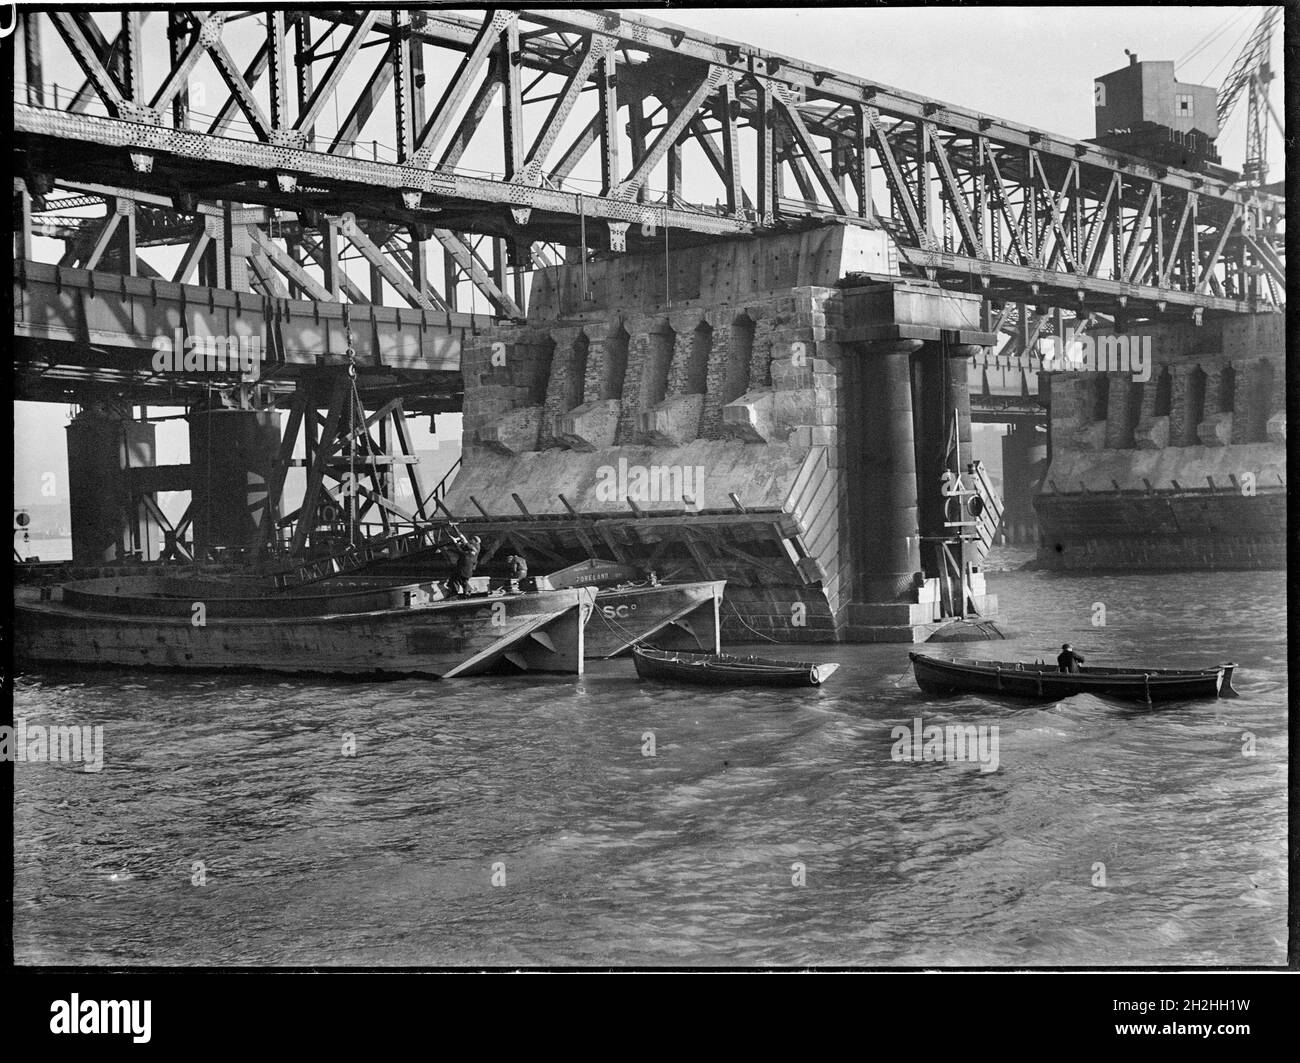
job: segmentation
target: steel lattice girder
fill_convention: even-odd
[[[692,241],[824,221],[887,227],[906,267],[967,288],[976,277],[991,295],[1130,312],[1177,306],[1239,312],[1275,306],[1283,299],[1282,200],[836,72],[617,11],[534,9],[464,13],[446,11],[275,13],[257,53],[238,61],[225,38],[231,25],[258,13],[252,10],[173,18],[170,68],[151,97],[141,70],[142,26],[128,17],[117,41],[106,42],[88,17],[39,12],[23,16],[29,39],[50,21],[84,72],[107,116],[52,109],[38,85],[13,112],[29,168],[57,173],[117,167],[108,177],[143,188],[236,188],[241,201],[353,210],[358,217],[573,245],[582,218],[607,222],[611,250],[655,244],[660,226]],[[206,131],[191,130],[177,100],[200,52],[210,56],[231,96]],[[505,136],[492,178],[451,171],[496,96],[502,97]],[[344,154],[391,85],[397,127],[383,133],[404,162],[363,161]],[[717,182],[716,206],[690,206],[680,198],[681,148],[697,144]],[[415,88],[425,46],[461,54],[447,80]],[[598,152],[604,187],[598,195],[560,189],[582,157]],[[347,116],[326,151],[314,150],[313,128],[332,99]],[[644,203],[646,180],[662,164],[670,176],[666,203]],[[540,132],[530,137],[521,120],[523,104],[550,101]],[[560,75],[564,86],[552,96],[530,96],[526,76]],[[571,119],[584,89],[599,96],[598,114],[584,125]],[[807,202],[792,202],[780,195],[783,168],[792,174]],[[362,85],[348,71],[377,49],[383,54]],[[323,55],[320,28],[345,30],[343,44]],[[619,147],[617,109],[631,121],[630,155]],[[756,131],[754,152],[740,152],[736,127]],[[228,120],[242,110],[251,131],[237,138]],[[270,115],[257,103],[264,87]]]

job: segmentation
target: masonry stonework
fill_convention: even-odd
[[[1127,373],[1057,372],[1050,375],[1051,461],[1035,504],[1040,526],[1039,562],[1047,567],[1067,569],[1182,568],[1285,568],[1286,497],[1284,384],[1285,360],[1282,314],[1262,314],[1207,322],[1200,328],[1183,324],[1165,329],[1150,325],[1137,334],[1152,338],[1150,379],[1139,387]],[[1139,405],[1136,429],[1128,434],[1136,400]]]
[[[943,622],[937,595],[918,570],[881,600],[865,598],[859,570],[872,563],[876,526],[916,540],[916,473],[901,521],[886,513],[866,463],[848,457],[846,427],[862,416],[863,396],[846,382],[870,380],[877,345],[904,339],[911,349],[941,342],[990,342],[978,329],[980,301],[891,276],[886,234],[878,230],[835,226],[808,232],[682,250],[667,280],[650,256],[612,256],[587,263],[590,299],[579,298],[572,265],[537,272],[527,322],[496,327],[466,341],[464,460],[445,502],[453,513],[506,527],[540,570],[595,553],[654,571],[661,578],[726,578],[726,637],[752,641],[756,632],[785,641],[917,640]],[[975,596],[989,615],[996,607],[977,574]]]

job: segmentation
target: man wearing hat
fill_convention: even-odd
[[[468,539],[462,539],[458,546],[456,561],[456,569],[452,579],[448,581],[449,590],[457,597],[468,597],[470,590],[470,580],[474,573],[481,547],[481,539],[477,536],[473,536]]]
[[[526,559],[521,555],[512,553],[505,558],[509,577],[509,589],[511,593],[516,593],[521,589],[520,584],[527,576],[528,571]]]
[[[1079,673],[1079,666],[1086,659],[1073,651],[1071,644],[1065,642],[1062,646],[1062,651],[1058,656],[1058,663],[1059,671],[1065,673]]]

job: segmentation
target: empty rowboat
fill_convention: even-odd
[[[1149,703],[1238,696],[1231,683],[1235,663],[1225,663],[1211,668],[1186,670],[1166,669],[1083,667],[1077,672],[1065,673],[1052,664],[972,660],[968,659],[944,660],[916,653],[910,653],[916,679],[921,691],[933,694],[974,693],[1002,697],[1049,701],[1084,693],[1123,700]]]
[[[781,661],[752,657],[741,657],[724,654],[708,654],[657,650],[638,646],[632,650],[637,674],[642,678],[715,686],[753,685],[787,687],[819,686],[837,670],[839,664]]]

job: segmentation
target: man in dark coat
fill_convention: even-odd
[[[480,538],[475,536],[460,541],[456,552],[455,569],[453,576],[448,582],[448,589],[457,597],[467,597],[470,590],[470,580],[474,573],[480,550]]]
[[[1085,658],[1072,650],[1071,644],[1067,643],[1062,645],[1062,651],[1058,656],[1058,663],[1059,671],[1065,673],[1079,673],[1079,665],[1084,663]]]
[[[509,579],[509,588],[512,593],[520,590],[520,582],[527,577],[528,568],[526,560],[522,555],[512,554],[506,557]]]

